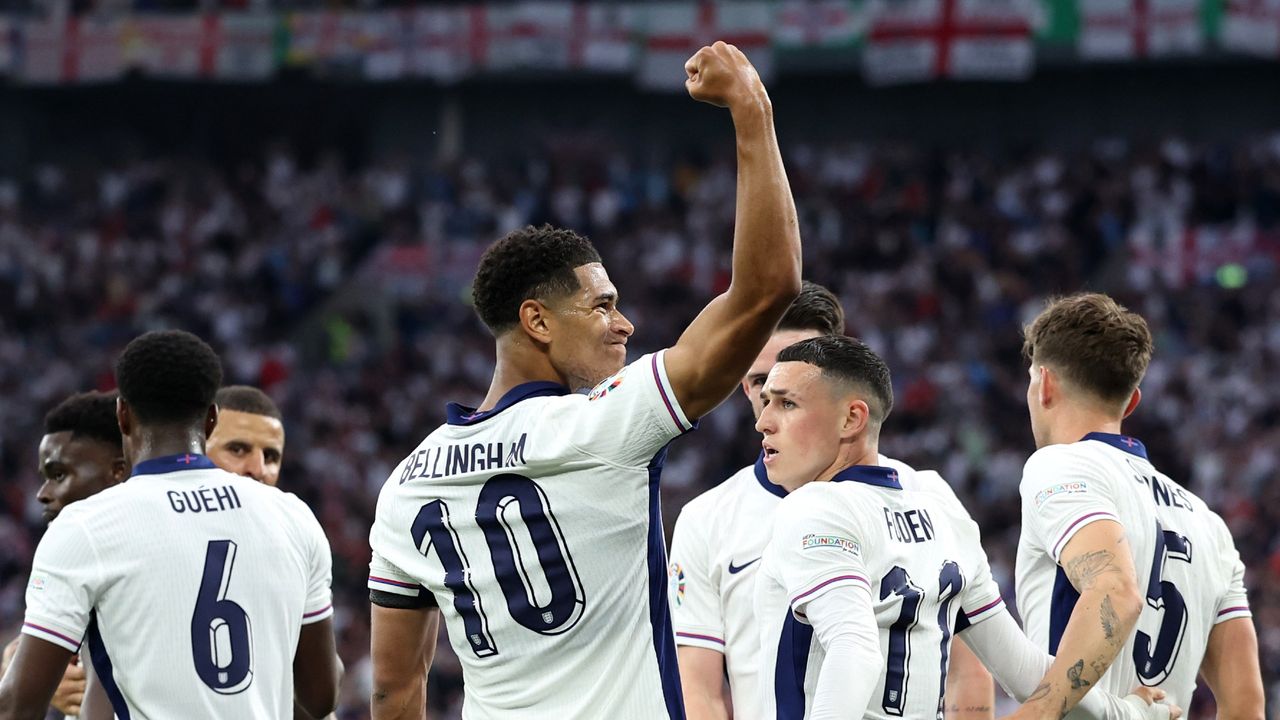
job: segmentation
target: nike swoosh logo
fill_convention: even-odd
[[[740,566],[735,566],[732,560],[730,561],[728,569],[730,574],[736,574],[740,572],[761,559],[762,558],[756,558]]]

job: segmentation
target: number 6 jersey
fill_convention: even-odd
[[[1199,499],[1156,470],[1148,460],[1144,444],[1129,436],[1091,432],[1080,442],[1042,447],[1028,459],[1021,484],[1022,530],[1016,564],[1017,600],[1028,638],[1054,655],[1078,596],[1058,562],[1064,548],[1078,530],[1097,520],[1113,520],[1123,525],[1146,601],[1134,632],[1098,686],[1121,697],[1140,684],[1165,689],[1169,703],[1188,708],[1211,630],[1217,622],[1250,615],[1243,580],[1244,568],[1224,522]]]
[[[27,590],[23,633],[75,652],[83,640],[119,720],[291,718],[293,711],[293,661],[302,625],[331,617],[329,544],[313,514],[296,496],[219,469],[204,455],[179,455],[139,462],[128,481],[67,507],[51,524],[37,549]]]
[[[583,396],[546,381],[513,387],[491,411],[477,412],[451,403],[446,424],[432,433],[391,474],[380,495],[370,540],[373,551],[369,581],[371,601],[385,607],[440,607],[465,674],[464,718],[636,719],[683,718],[673,634],[668,613],[665,547],[658,503],[658,476],[669,440],[691,429],[668,384],[662,352],[640,358]]]

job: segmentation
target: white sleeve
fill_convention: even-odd
[[[666,373],[664,351],[641,357],[592,389],[584,402],[559,403],[550,410],[546,419],[549,428],[553,428],[577,449],[606,462],[628,467],[645,466],[673,439],[695,427],[679,405]]]
[[[25,596],[26,608],[22,633],[56,644],[71,652],[78,651],[86,631],[102,580],[99,562],[89,533],[74,518],[64,514],[52,522],[37,547]]]
[[[1092,522],[1109,519],[1118,522],[1111,483],[1094,463],[1069,446],[1055,445],[1040,449],[1028,459],[1020,485],[1024,537],[1031,537],[1058,563],[1062,550],[1076,533]]]
[[[676,522],[671,546],[669,570],[669,600],[677,645],[701,647],[724,653],[726,644],[718,584],[712,580],[711,548],[707,536],[709,519],[702,511],[702,504],[695,498],[681,512]]]
[[[1026,637],[1008,612],[1003,609],[986,621],[971,628],[961,637],[1006,692],[1018,702],[1024,702],[1036,689],[1053,662],[1053,657],[1038,648]],[[1139,720],[1143,717],[1134,706],[1096,687],[1084,697],[1067,717],[1073,720]]]
[[[982,543],[980,528],[953,492],[939,494],[949,509],[949,513],[955,516],[956,526],[960,533],[960,541],[963,545],[959,550],[958,556],[966,559],[962,568],[968,579],[960,596],[960,602],[955,631],[960,632],[997,614],[1006,611],[999,586],[992,574],[988,558]],[[939,476],[938,483],[947,487],[945,482]]]
[[[1214,624],[1241,617],[1252,617],[1244,582],[1245,568],[1229,530],[1220,516],[1214,515],[1219,553],[1218,566],[1228,569],[1229,578],[1217,605]]]
[[[289,500],[294,504],[295,512],[304,537],[306,555],[308,559],[308,586],[302,624],[310,624],[333,616],[332,590],[332,555],[329,543],[323,529],[308,506],[300,499],[290,494]]]
[[[815,635],[825,654],[816,684],[813,703],[807,717],[811,720],[833,720],[862,715],[879,683],[883,662],[877,625],[869,588],[859,585],[842,585],[813,599],[807,604],[806,613]]]
[[[825,593],[842,586],[858,585],[870,590],[871,585],[864,559],[864,546],[873,536],[866,530],[862,514],[845,512],[843,503],[835,502],[829,483],[811,483],[788,495],[779,505],[775,518],[771,543],[768,551],[787,595],[792,612],[800,619],[804,618],[806,604]]]

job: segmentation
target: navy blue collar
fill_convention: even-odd
[[[154,458],[136,464],[132,470],[131,477],[153,474],[162,474],[185,470],[200,469],[212,469],[217,467],[208,457],[201,454],[191,454],[172,455]]]
[[[1137,439],[1126,435],[1097,432],[1090,432],[1083,437],[1081,441],[1094,440],[1104,443],[1145,460],[1149,460],[1145,445]]]
[[[844,469],[831,478],[831,482],[854,481],[876,486],[900,490],[902,489],[899,476],[896,470],[890,467],[867,465],[857,465]]]
[[[768,478],[766,468],[763,460],[764,456],[763,451],[755,462],[754,469],[755,476],[763,488],[767,491],[781,498],[787,496],[787,491],[782,487],[771,482]]]
[[[446,407],[447,422],[451,425],[471,425],[481,422],[526,399],[543,396],[560,396],[570,394],[570,389],[557,383],[546,381],[536,381],[517,385],[507,392],[492,409],[481,412],[457,403],[448,403]]]

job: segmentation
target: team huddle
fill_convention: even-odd
[[[894,406],[890,368],[869,347],[844,333],[844,311],[832,292],[802,280],[799,224],[774,130],[771,102],[753,67],[735,47],[717,42],[689,59],[687,87],[693,99],[729,109],[737,136],[738,182],[731,282],[668,348],[626,362],[632,326],[594,246],[570,230],[527,227],[495,241],[481,259],[473,285],[474,309],[495,338],[497,360],[490,389],[478,407],[449,403],[445,421],[395,468],[381,490],[370,536],[372,718],[425,718],[427,681],[442,617],[465,676],[464,718],[699,719],[992,718],[992,677],[1020,704],[1017,717],[1179,718],[1201,677],[1212,688],[1221,718],[1263,718],[1263,690],[1241,562],[1224,523],[1206,504],[1156,469],[1140,441],[1121,432],[1122,421],[1137,408],[1153,342],[1144,320],[1102,294],[1080,294],[1051,302],[1025,330],[1029,412],[1036,445],[1021,478],[1021,532],[1015,572],[1019,625],[1001,597],[975,522],[942,476],[879,454],[880,433]],[[334,710],[343,669],[334,648],[330,550],[323,529],[304,503],[275,487],[283,445],[278,411],[223,391],[220,361],[209,347],[189,333],[162,330],[136,338],[117,362],[118,398],[77,398],[98,410],[50,415],[39,454],[45,476],[77,480],[40,493],[50,525],[33,561],[24,626],[0,683],[0,718],[43,718],[51,702],[90,718],[322,718]],[[666,449],[739,388],[752,404],[761,441],[759,459],[684,507],[667,557],[658,498]]]

